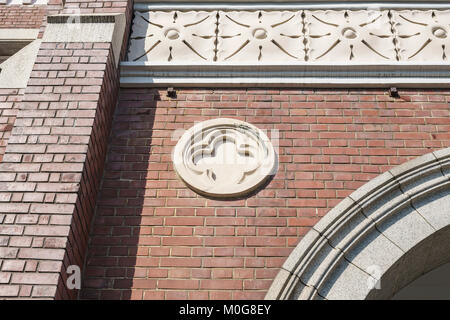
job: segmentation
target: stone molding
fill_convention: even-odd
[[[427,154],[392,169],[372,180],[347,197],[318,222],[300,242],[287,259],[266,295],[266,299],[387,299],[400,289],[421,275],[450,260],[448,249],[450,242],[450,148]],[[381,278],[381,289],[371,289],[368,283],[377,283]],[[378,274],[372,272],[374,266],[378,269]]]
[[[450,9],[419,9],[322,9],[236,10],[232,6],[227,9],[181,10],[136,10],[131,33],[127,61],[122,62],[122,86],[128,86],[177,84],[190,83],[203,86],[225,84],[235,85],[240,83],[294,85],[325,85],[354,84],[358,86],[391,85],[412,85],[447,86],[450,82],[450,66],[449,62],[450,48]],[[374,69],[376,74],[371,74],[367,69]],[[192,70],[185,70],[189,66],[193,66]],[[287,66],[289,71],[283,70],[283,66]],[[157,69],[169,68],[161,72]],[[403,69],[399,73],[397,66]]]
[[[194,190],[204,195],[212,197],[238,197],[249,193],[260,185],[276,172],[276,154],[272,144],[264,132],[251,124],[235,119],[220,118],[201,122],[192,127],[184,133],[175,146],[173,154],[174,167],[180,178]]]

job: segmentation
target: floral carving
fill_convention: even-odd
[[[135,11],[128,55],[128,61],[148,62],[155,64],[213,64],[230,65],[244,63],[259,64],[289,64],[330,63],[381,64],[402,61],[408,62],[419,61],[434,63],[448,62],[450,39],[450,10],[299,10],[267,11],[263,10],[179,11],[151,11],[147,12]]]
[[[154,12],[136,12],[133,24],[133,28],[131,36],[128,56],[129,60],[134,61],[182,62],[191,62],[212,61],[215,53],[214,48],[216,20],[216,12],[194,11],[186,12],[172,11],[168,12],[156,11]]]
[[[304,56],[304,49],[303,38],[304,40],[301,12],[283,11],[268,12],[264,11],[235,11],[225,12],[221,11],[219,14],[219,24],[218,61],[259,61],[264,62],[277,60],[286,61],[302,61]]]
[[[410,61],[421,61],[428,62],[432,56],[434,60],[447,61],[450,54],[450,10],[443,11],[431,10],[427,11],[409,10],[405,10],[393,12],[395,22],[395,30],[399,45],[399,56],[401,60]]]
[[[343,10],[339,11],[333,10],[328,10],[324,11],[306,11],[306,28],[308,35],[308,53],[309,59],[313,61],[372,62],[384,62],[396,59],[395,48],[389,22],[388,11],[375,11],[365,10],[355,11]]]

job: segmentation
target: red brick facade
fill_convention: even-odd
[[[91,237],[81,298],[148,299],[262,299],[282,264],[303,235],[324,215],[342,199],[364,183],[394,166],[428,152],[450,146],[449,91],[430,91],[400,90],[401,99],[391,99],[385,91],[339,90],[211,90],[191,89],[178,91],[176,100],[167,98],[166,92],[152,89],[122,89],[110,140],[108,157]],[[195,122],[217,117],[229,117],[243,120],[265,129],[276,129],[280,131],[279,169],[273,180],[253,195],[232,201],[217,201],[200,196],[188,189],[175,174],[171,160],[172,149],[176,142],[172,137],[174,131],[180,128],[189,129]]]
[[[23,28],[27,29],[34,28],[40,28],[46,16],[46,6],[42,5],[34,6],[24,6],[18,5],[4,6],[0,5],[0,28]]]
[[[26,89],[0,89],[0,298],[112,299],[262,299],[282,264],[293,248],[311,227],[343,198],[361,185],[392,167],[423,154],[450,146],[450,90],[400,90],[400,98],[394,99],[382,90],[214,89],[178,89],[176,99],[168,98],[164,89],[119,89],[119,75],[111,43],[80,43],[42,43]],[[246,121],[262,129],[279,130],[279,167],[276,176],[248,197],[223,201],[206,198],[191,191],[174,173],[170,154],[177,141],[172,137],[176,129],[189,129],[195,122],[218,117],[235,118]],[[120,55],[124,58],[129,32],[133,1],[66,1],[64,9],[59,0],[54,0],[47,6],[0,6],[0,28],[39,28],[43,34],[47,14],[70,14],[76,5],[83,14],[126,13],[127,25]],[[83,273],[81,292],[66,288],[67,268],[70,264],[80,266]]]

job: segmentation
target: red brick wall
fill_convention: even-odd
[[[450,91],[400,91],[401,99],[391,99],[384,91],[364,90],[227,90],[179,90],[177,99],[166,99],[165,92],[151,89],[122,89],[119,106],[115,115],[105,171],[91,238],[81,298],[91,299],[107,298],[160,299],[244,299],[263,298],[272,281],[291,250],[311,227],[343,198],[367,181],[394,166],[433,150],[450,146],[450,120],[449,113]],[[190,190],[176,177],[171,161],[171,151],[176,142],[171,137],[175,129],[191,127],[195,122],[218,117],[238,118],[265,129],[278,129],[280,133],[279,171],[266,187],[250,197],[232,201],[219,201],[203,198]]]
[[[27,6],[19,5],[7,5],[9,6],[0,5],[0,28],[38,28],[41,26],[46,15],[46,6],[44,5]]]
[[[0,89],[0,164],[3,159],[3,155],[11,132],[14,125],[15,119],[17,114],[24,90],[22,89]]]

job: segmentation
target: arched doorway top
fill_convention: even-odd
[[[316,224],[300,242],[285,262],[266,295],[266,299],[348,299],[389,298],[398,290],[422,274],[450,260],[450,180],[450,147],[427,154],[395,167],[365,184],[342,201]],[[373,289],[373,285],[381,278],[381,289]]]

